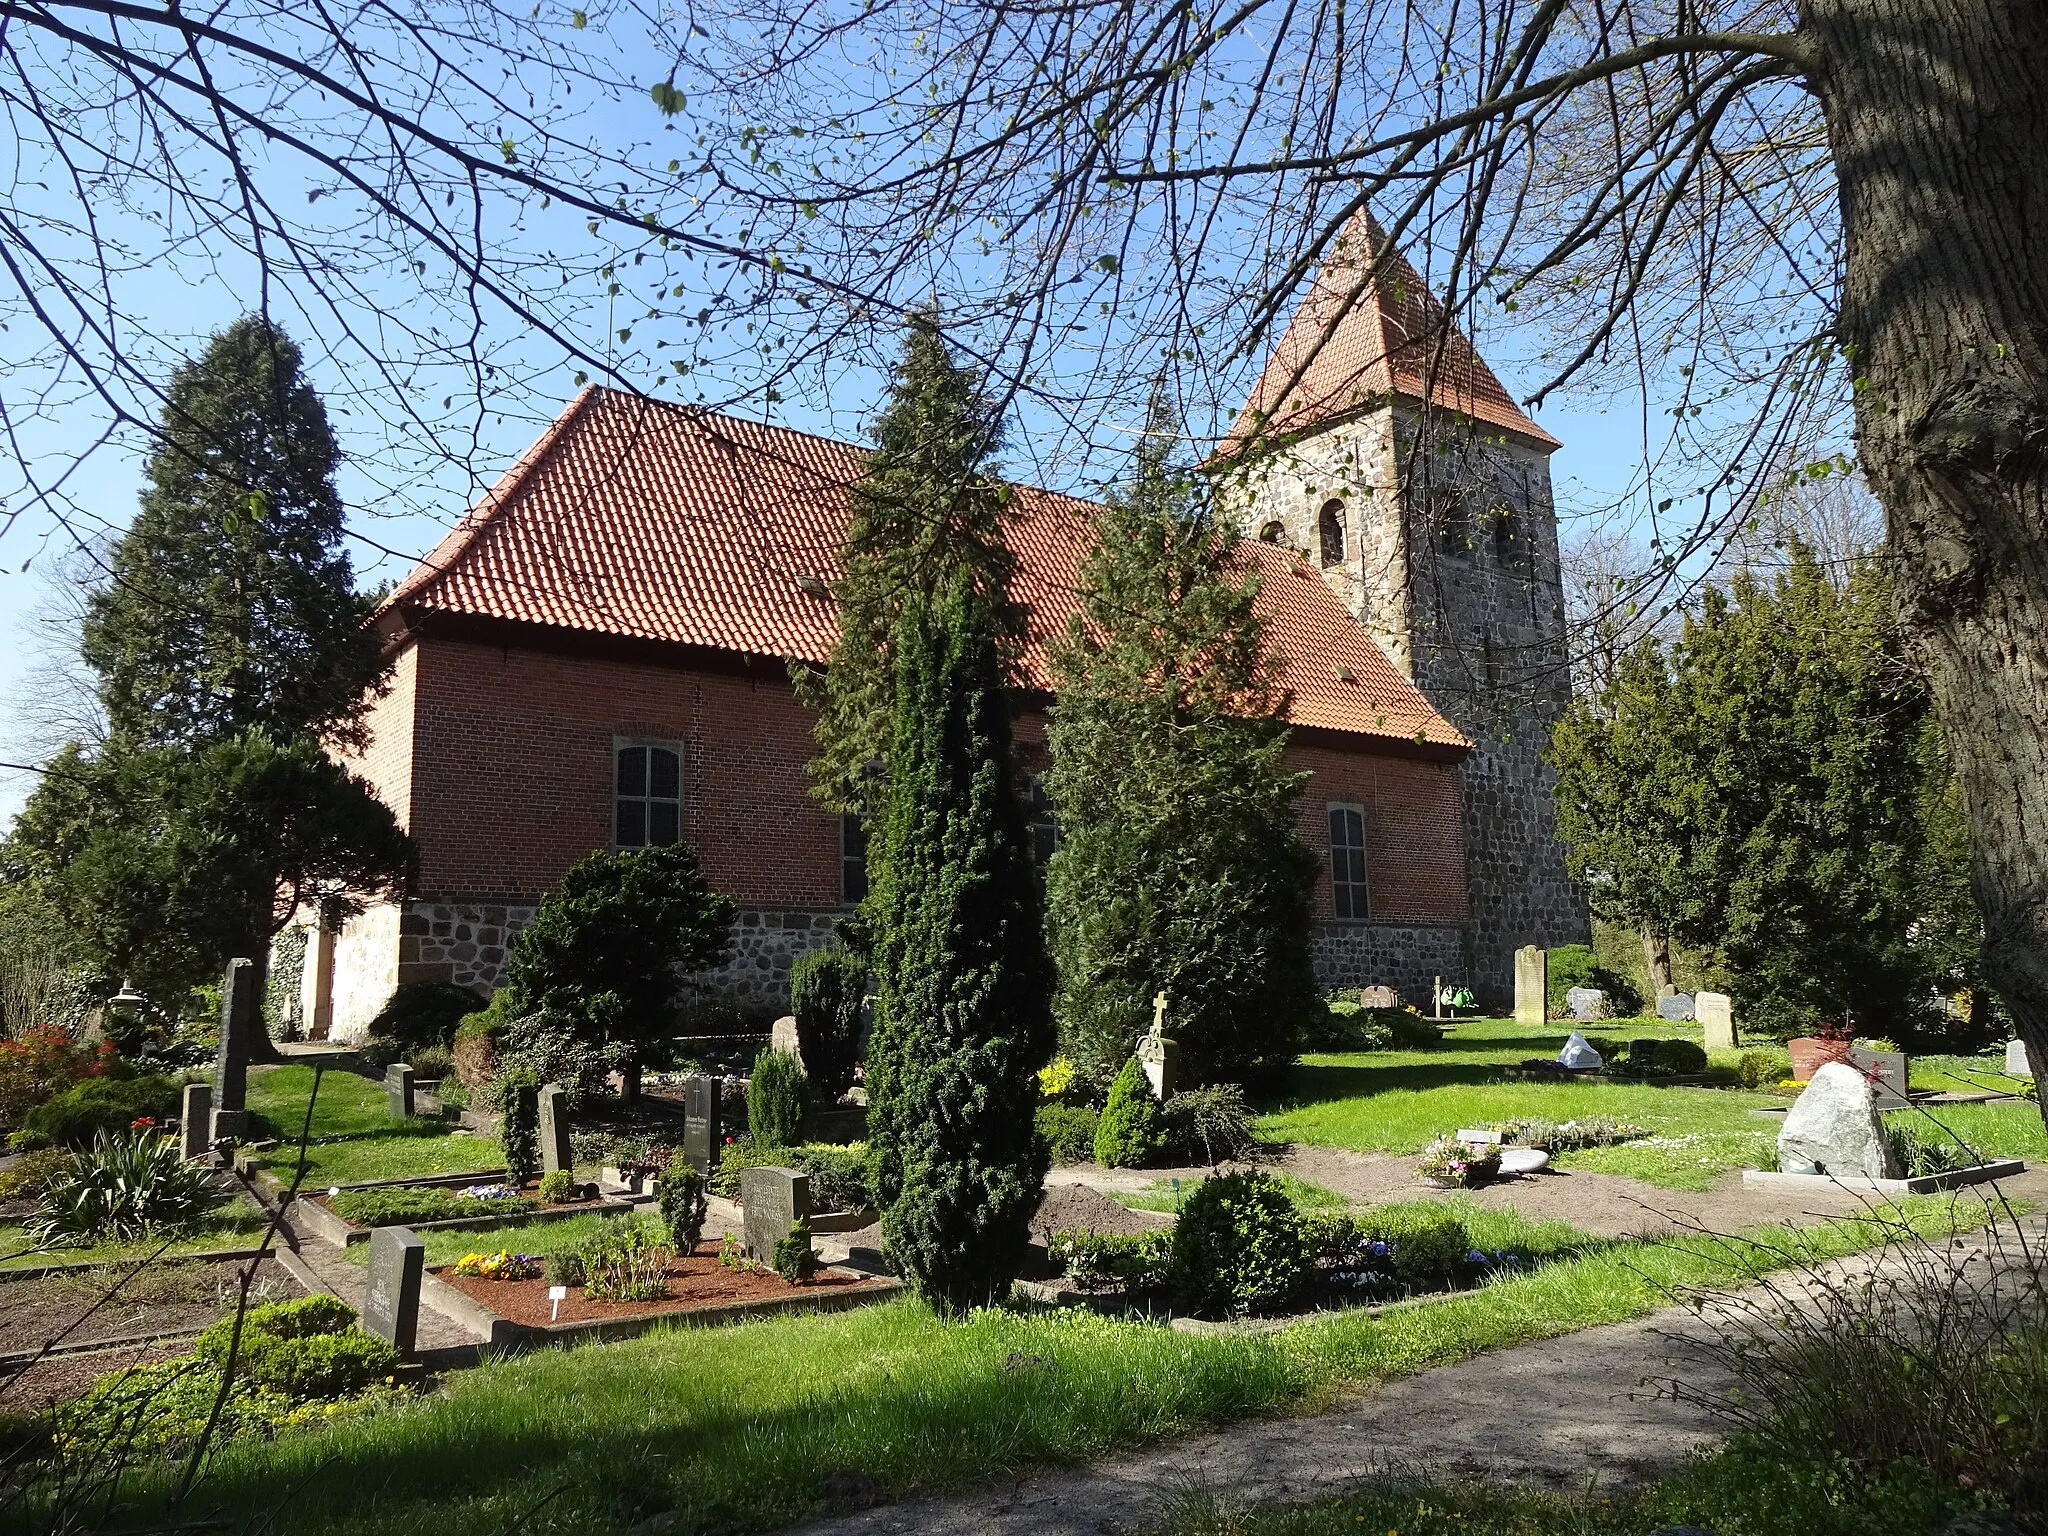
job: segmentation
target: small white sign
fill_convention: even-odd
[[[549,1286],[548,1294],[551,1305],[551,1321],[558,1320],[560,1302],[567,1298],[568,1288],[564,1285]]]
[[[339,1186],[331,1186],[327,1192],[329,1198],[331,1199],[338,1196],[341,1191]]]

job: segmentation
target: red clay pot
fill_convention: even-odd
[[[1846,1062],[1853,1042],[1848,1039],[1833,1039],[1821,1037],[1798,1037],[1787,1041],[1791,1062],[1791,1077],[1798,1082],[1809,1082],[1819,1068],[1829,1062]]]

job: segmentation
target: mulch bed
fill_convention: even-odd
[[[673,1261],[667,1271],[670,1294],[663,1300],[620,1302],[585,1299],[581,1287],[573,1286],[552,1317],[547,1280],[501,1281],[455,1275],[452,1265],[431,1270],[434,1275],[508,1321],[526,1326],[645,1317],[796,1295],[842,1294],[891,1286],[893,1282],[834,1268],[821,1269],[809,1284],[794,1286],[769,1269],[736,1270],[719,1264],[715,1245],[701,1244],[692,1256]]]

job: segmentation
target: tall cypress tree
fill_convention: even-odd
[[[1168,992],[1170,1029],[1197,1081],[1251,1081],[1269,1077],[1293,1058],[1300,1025],[1317,999],[1309,941],[1315,859],[1296,834],[1295,803],[1305,776],[1290,770],[1263,624],[1255,612],[1258,577],[1240,563],[1234,528],[1216,516],[1190,475],[1172,467],[1173,422],[1157,399],[1129,481],[1103,508],[1084,567],[1081,607],[1053,652],[1059,691],[1048,734],[1053,761],[1047,783],[1062,834],[1048,873],[1047,918],[1060,981],[1057,1009],[1063,1046],[1087,1072],[1107,1081],[1150,1020],[1154,994]]]
[[[860,479],[855,483],[841,578],[832,585],[841,633],[823,677],[800,665],[792,670],[800,699],[819,711],[816,734],[820,750],[811,767],[816,795],[832,808],[866,815],[886,798],[874,771],[887,763],[891,744],[895,646],[901,618],[916,601],[935,602],[961,576],[994,619],[998,643],[1006,653],[1022,630],[1022,616],[1006,595],[1016,563],[1003,538],[1010,493],[992,462],[1003,441],[1002,411],[984,390],[979,374],[953,357],[932,314],[913,315]]]
[[[339,454],[320,397],[302,375],[299,349],[272,321],[252,314],[217,334],[201,357],[177,369],[170,382],[138,514],[111,554],[109,580],[90,597],[80,651],[98,675],[111,733],[141,745],[191,746],[259,728],[277,739],[298,732],[356,743],[365,693],[381,676],[377,638],[365,626],[371,604],[354,590],[350,562],[341,549],[344,513],[334,480]]]
[[[1035,1073],[1050,1054],[1049,974],[1027,826],[1014,791],[1011,736],[995,622],[963,573],[935,605],[918,598],[905,610],[897,635],[891,781],[877,909],[879,995],[867,1066],[871,1160],[889,1252],[919,1292],[944,1312],[1000,1298],[1018,1272],[1049,1159],[1034,1129]]]

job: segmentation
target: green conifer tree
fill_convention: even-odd
[[[879,992],[868,1058],[870,1172],[891,1256],[923,1296],[946,1313],[1001,1297],[1018,1271],[1049,1159],[1034,1127],[1035,1074],[1050,1055],[1049,975],[1027,825],[1014,793],[1011,738],[996,629],[982,598],[961,573],[937,606],[916,600],[903,614],[897,647],[892,772],[882,876],[876,895]]]
[[[1234,529],[1211,511],[1192,478],[1170,463],[1177,434],[1157,401],[1129,483],[1104,506],[1084,568],[1081,608],[1053,652],[1059,691],[1049,730],[1052,764],[1047,787],[1059,818],[1060,840],[1048,873],[1047,920],[1059,976],[1058,1015],[1064,1049],[1099,1082],[1114,1074],[1149,1023],[1155,993],[1169,994],[1169,1032],[1181,1044],[1183,1069],[1194,1082],[1251,1081],[1269,1077],[1293,1058],[1300,1025],[1317,1002],[1309,941],[1315,860],[1295,830],[1295,802],[1305,776],[1290,770],[1264,629],[1256,613],[1257,578],[1239,559]]]
[[[893,727],[894,651],[901,617],[914,602],[936,600],[961,575],[990,614],[1005,657],[1022,629],[1021,616],[1006,594],[1016,563],[1003,538],[1010,493],[992,461],[1004,438],[1001,407],[984,392],[978,373],[954,359],[932,313],[913,315],[860,479],[852,489],[852,508],[840,579],[833,584],[840,636],[823,676],[799,665],[792,670],[800,699],[817,710],[818,755],[811,767],[816,795],[834,810],[877,816],[886,798],[886,769]]]

